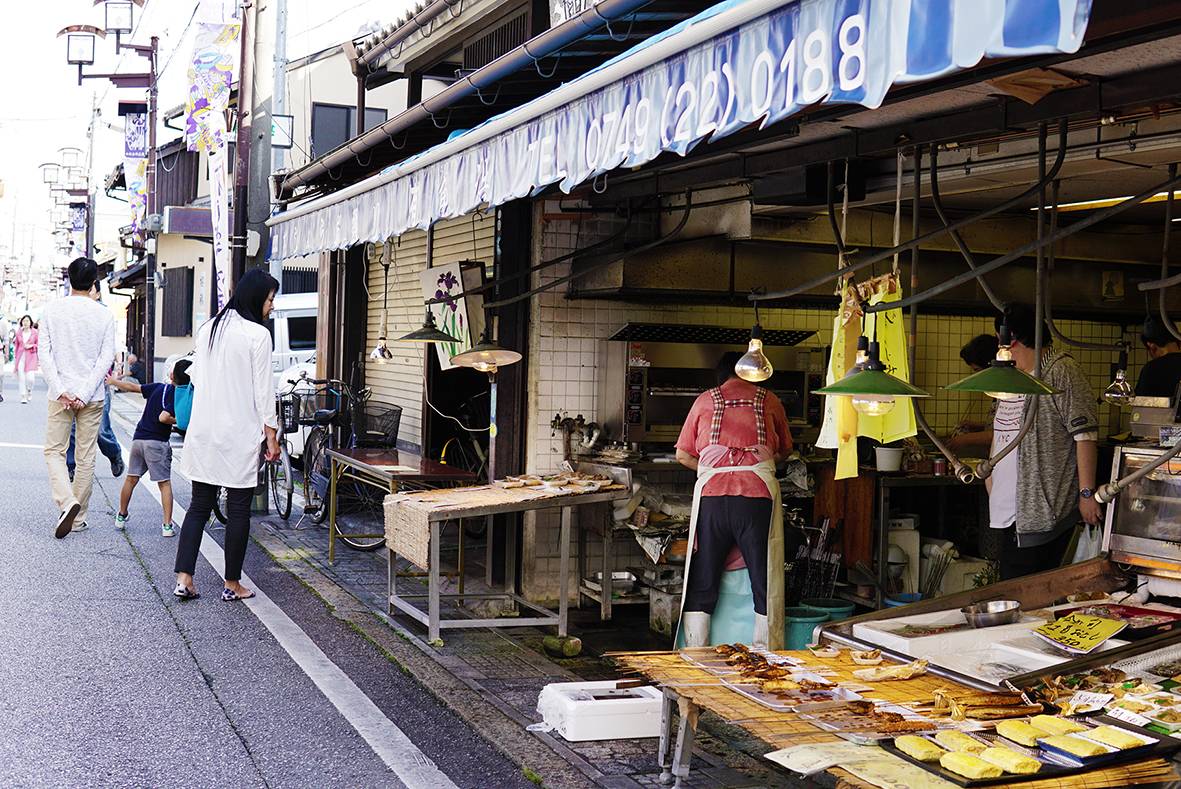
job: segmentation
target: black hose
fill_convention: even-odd
[[[971,271],[975,271],[977,265],[971,252],[957,230],[951,228],[942,202],[938,184],[938,145],[932,145],[931,150],[930,186],[932,202],[938,216],[946,231],[952,239]],[[976,279],[986,296],[996,309],[1003,312],[1004,308],[1003,302],[998,298],[985,279],[981,276]],[[917,235],[917,222],[914,230]]]

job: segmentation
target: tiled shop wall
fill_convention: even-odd
[[[751,323],[751,311],[733,307],[650,305],[591,300],[565,300],[563,286],[540,293],[533,306],[530,343],[529,431],[526,461],[531,472],[553,471],[562,460],[561,438],[551,435],[550,421],[555,413],[582,414],[589,420],[595,418],[599,371],[598,344],[628,321],[745,327]],[[917,384],[935,395],[922,406],[927,419],[940,434],[948,432],[967,415],[985,413],[984,396],[946,392],[942,387],[970,373],[959,357],[960,348],[975,335],[994,332],[991,318],[932,316],[919,316]],[[526,521],[524,584],[527,595],[544,600],[557,597],[558,559],[558,519],[544,514]],[[534,251],[536,262],[554,258],[611,233],[614,226],[597,218],[567,219],[538,214],[542,229]],[[762,309],[762,324],[769,329],[813,329],[818,333],[798,347],[800,365],[821,365],[832,335],[833,312],[823,310],[797,309]],[[1071,349],[1071,353],[1083,366],[1097,400],[1110,381],[1114,353]],[[1085,341],[1113,343],[1122,336],[1120,325],[1060,320],[1057,327],[1068,337]],[[1128,413],[1099,402],[1098,411],[1103,436],[1129,426]],[[641,557],[632,540],[617,540],[617,569],[638,563]],[[1134,383],[1145,358],[1136,329],[1124,336],[1134,344],[1129,379]],[[536,286],[568,274],[569,265],[561,264],[538,273]],[[592,544],[591,567],[599,559]]]

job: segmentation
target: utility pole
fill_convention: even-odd
[[[256,2],[246,0],[242,6],[240,70],[237,111],[238,126],[237,130],[234,172],[234,194],[233,207],[234,231],[231,238],[232,254],[232,281],[235,285],[246,272],[247,252],[248,208],[252,134],[255,23],[257,12]]]
[[[157,235],[153,218],[158,210],[156,181],[157,155],[157,138],[156,133],[158,96],[157,71],[158,37],[153,35],[150,39],[148,101],[148,156],[145,175],[147,194],[147,253],[145,257],[145,321],[144,366],[147,383],[154,380],[154,362],[156,269]]]
[[[271,117],[287,114],[286,91],[288,10],[288,0],[273,0],[275,20],[273,71],[273,82],[271,106]],[[271,175],[285,167],[285,149],[271,146],[271,166],[263,181],[263,193],[267,199],[268,214],[270,213]],[[282,259],[273,259],[270,263],[270,274],[282,284]],[[264,233],[262,239],[263,250],[268,246],[269,229],[264,224],[260,231]]]
[[[92,109],[88,140],[87,162],[85,170],[86,176],[86,223],[84,256],[91,257],[94,251],[96,215],[96,202],[92,180],[92,176],[94,149],[94,139],[97,129],[97,120],[99,116],[99,109],[97,93],[92,91]]]

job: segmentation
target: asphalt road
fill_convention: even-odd
[[[171,595],[176,540],[160,536],[160,507],[142,486],[133,499],[127,532],[115,531],[113,520],[121,480],[112,479],[108,463],[99,455],[88,531],[55,541],[52,534],[55,519],[42,452],[46,409],[43,383],[29,406],[20,404],[9,374],[0,408],[0,499],[0,619],[0,784],[7,787],[106,786],[334,786],[367,787],[427,785],[431,762],[446,776],[432,784],[471,787],[532,787],[523,772],[363,638],[330,615],[321,601],[252,544],[245,573],[281,611],[267,615],[266,607],[220,601],[220,578],[203,558],[197,567],[198,601],[179,601]],[[178,476],[174,481],[179,505],[188,504],[189,486]],[[126,449],[129,437],[117,422],[115,427]],[[274,635],[277,620],[284,643]]]

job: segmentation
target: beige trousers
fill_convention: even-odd
[[[44,449],[53,499],[59,511],[63,511],[76,500],[80,505],[80,510],[75,519],[76,524],[86,522],[88,504],[91,496],[98,437],[102,421],[103,401],[94,402],[77,411],[65,407],[58,400],[49,400],[48,405],[48,419]],[[75,446],[76,469],[74,482],[70,482],[66,459],[70,439],[71,427],[76,421]]]

